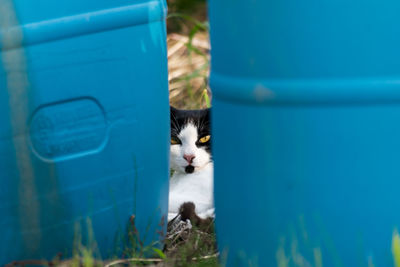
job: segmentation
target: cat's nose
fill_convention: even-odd
[[[183,156],[186,161],[190,164],[192,163],[194,158],[196,157],[192,154],[188,155],[186,154]]]

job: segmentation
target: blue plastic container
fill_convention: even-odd
[[[212,52],[212,70],[210,84],[213,91],[213,150],[215,162],[215,194],[217,239],[223,260],[227,261],[228,266],[394,266],[391,247],[400,223],[400,197],[400,122],[400,2],[392,0],[348,1],[344,0],[276,1],[257,0],[247,1],[218,0],[209,2]]]
[[[126,233],[131,215],[135,215],[136,226],[145,245],[159,240],[165,229],[168,196],[169,114],[165,23],[166,5],[164,0],[145,1],[133,0],[74,0],[56,1],[4,0],[0,8],[0,197],[0,265],[14,260],[52,258],[61,252],[65,258],[71,256],[74,241],[81,235],[83,245],[98,243],[94,254],[103,258],[118,255],[128,242]],[[87,231],[94,233],[94,238],[87,238]]]

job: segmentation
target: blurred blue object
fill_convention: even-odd
[[[0,265],[16,260],[52,258],[59,253],[68,258],[80,239],[83,244],[94,250],[94,255],[106,258],[121,254],[122,249],[129,246],[127,233],[131,215],[135,215],[135,223],[144,246],[160,241],[166,227],[169,167],[169,112],[165,24],[166,4],[164,0],[85,0],[54,1],[4,0],[0,7],[0,213]],[[94,237],[87,236],[93,230]]]
[[[209,2],[212,55],[212,69],[210,84],[213,91],[213,149],[215,164],[215,194],[217,238],[222,260],[229,266],[393,266],[391,246],[393,233],[400,224],[399,199],[400,181],[400,78],[400,2],[392,0],[347,1],[343,0],[277,1],[256,0],[246,1],[218,0]]]

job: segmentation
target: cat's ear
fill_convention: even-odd
[[[211,108],[207,108],[205,109],[206,115],[205,115],[209,121],[211,114]]]
[[[170,106],[170,112],[171,114],[175,114],[178,110],[172,106]]]

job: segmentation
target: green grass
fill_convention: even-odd
[[[161,263],[165,266],[189,267],[204,266],[215,267],[220,266],[216,255],[215,236],[213,232],[209,233],[205,233],[193,228],[187,234],[184,238],[173,244],[166,241],[166,247],[174,245],[174,248],[170,250],[162,250],[158,248],[159,243],[155,242],[144,247],[141,241],[139,233],[133,223],[128,233],[129,239],[131,243],[128,250],[125,249],[125,259],[120,259],[116,258],[112,260],[102,261],[97,249],[97,246],[89,217],[86,221],[87,225],[87,245],[82,245],[82,232],[78,222],[76,226],[74,242],[73,255],[72,259],[61,262],[62,261],[53,262],[53,265],[61,264],[64,266],[78,267],[113,266],[143,266]]]
[[[395,267],[400,267],[400,237],[397,229],[394,229],[392,237],[392,253]]]
[[[212,227],[207,230],[201,230],[194,227],[190,230],[186,230],[180,235],[172,240],[166,240],[166,262],[171,266],[180,266],[184,267],[189,266],[209,266],[213,267],[219,266],[216,245],[215,234]]]

